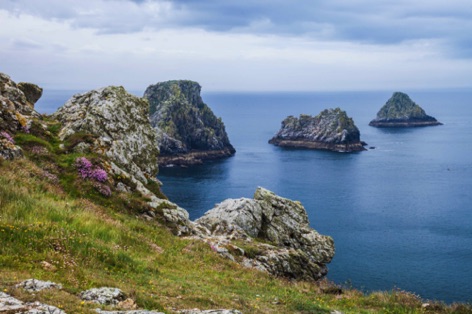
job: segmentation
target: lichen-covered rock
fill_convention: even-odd
[[[195,221],[197,225],[207,229],[209,234],[205,237],[214,251],[226,254],[232,252],[240,256],[238,261],[243,265],[266,271],[274,275],[307,280],[316,280],[327,274],[326,264],[330,262],[335,253],[334,244],[332,237],[321,235],[310,227],[306,211],[300,202],[290,200],[276,195],[272,192],[262,188],[257,188],[253,199],[226,200],[216,206],[202,217]],[[244,232],[252,252],[246,252],[241,248],[235,247],[231,241],[235,239],[246,239],[240,234]],[[250,238],[256,238],[266,243],[259,243]],[[220,248],[229,248],[226,252]]]
[[[435,118],[428,115],[425,112],[421,107],[411,100],[407,94],[399,92],[395,92],[392,96],[379,111],[376,118],[369,123],[370,126],[379,127],[410,127],[429,126],[442,125]]]
[[[7,74],[0,73],[0,130],[8,131],[11,133],[15,133],[19,130],[23,130],[28,129],[33,118],[39,118],[41,115],[34,110],[34,103],[41,95],[31,91],[34,90],[40,91],[42,89],[32,83],[26,83],[16,84]]]
[[[118,288],[103,287],[101,288],[94,288],[84,291],[80,293],[80,297],[82,300],[100,304],[103,305],[116,305],[120,302],[125,300],[126,298],[125,294]]]
[[[63,285],[48,281],[43,281],[35,279],[29,279],[24,281],[17,285],[16,286],[17,288],[21,288],[29,292],[35,292],[47,289],[62,289],[62,286]]]
[[[0,132],[0,159],[9,160],[11,160],[23,157],[23,153],[22,149],[13,142],[2,136],[2,132]]]
[[[110,86],[80,94],[74,95],[52,116],[62,122],[63,126],[58,136],[63,140],[72,136],[89,135],[94,136],[89,150],[106,156],[115,163],[141,181],[147,183],[147,178],[156,176],[158,169],[157,161],[158,151],[156,144],[155,132],[151,127],[149,121],[149,105],[147,101],[127,93],[123,87]],[[89,137],[84,136],[84,140],[91,141]]]
[[[41,302],[33,302],[27,303],[19,300],[5,293],[0,292],[0,313],[12,313],[35,314],[67,314],[60,309],[56,307],[40,303]]]
[[[302,115],[298,118],[290,116],[283,120],[281,130],[268,142],[275,145],[285,147],[299,147],[304,148],[328,150],[340,152],[352,152],[365,150],[365,143],[360,140],[360,133],[354,122],[346,113],[339,108],[323,110],[321,113],[314,117],[309,115]]]
[[[157,140],[160,150],[159,165],[166,165],[173,164],[184,165],[200,163],[204,160],[221,158],[233,155],[235,151],[228,138],[223,122],[213,114],[211,110],[203,101],[200,95],[201,88],[198,83],[186,80],[162,82],[149,86],[143,96],[149,100],[152,126],[157,130]]]

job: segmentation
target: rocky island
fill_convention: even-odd
[[[421,107],[411,100],[407,94],[400,92],[395,92],[392,96],[379,111],[376,118],[369,123],[370,126],[379,127],[414,127],[431,126],[442,125],[442,123],[438,122],[434,117],[427,115]]]
[[[338,108],[334,109],[325,109],[315,117],[303,114],[298,118],[290,116],[283,120],[281,129],[278,132],[268,143],[283,147],[294,147],[314,149],[327,150],[339,152],[354,152],[367,150],[363,147],[367,144],[360,140],[360,133],[353,120],[347,116],[346,112]]]
[[[157,134],[157,141],[160,151],[159,166],[176,165],[186,165],[199,164],[206,160],[222,158],[231,156],[236,152],[229,140],[221,118],[217,118],[209,107],[203,101],[200,94],[201,86],[196,82],[185,80],[173,80],[149,86],[144,93],[144,98],[148,99],[150,106],[151,123]]]

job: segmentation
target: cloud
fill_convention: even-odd
[[[452,0],[446,4],[439,0],[409,2],[405,0],[389,1],[354,0],[349,2],[338,0],[303,1],[299,0],[224,1],[208,0],[191,1],[69,0],[5,0],[0,3],[0,42],[0,58],[4,61],[0,70],[13,76],[21,74],[23,81],[31,81],[54,88],[77,88],[84,89],[113,84],[133,89],[144,89],[148,84],[163,80],[183,78],[194,79],[210,90],[314,90],[402,88],[472,86],[472,44],[468,35],[472,30],[471,13],[466,1]]]

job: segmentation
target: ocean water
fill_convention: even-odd
[[[158,177],[164,184],[163,189],[170,199],[189,211],[192,220],[197,218],[216,204],[227,198],[251,197],[258,186],[262,186],[284,197],[301,201],[308,213],[311,226],[319,232],[333,237],[337,252],[329,267],[328,278],[340,284],[346,283],[365,291],[401,289],[413,292],[426,299],[438,299],[447,302],[472,302],[472,91],[453,90],[449,91],[407,91],[410,97],[445,125],[433,127],[405,129],[377,129],[367,125],[393,92],[279,93],[203,93],[203,99],[224,122],[231,141],[237,151],[234,157],[194,167],[161,169]],[[360,153],[348,154],[298,149],[286,149],[273,146],[266,142],[280,129],[280,122],[288,115],[318,114],[322,109],[341,106],[352,117],[361,132],[361,139],[374,148]],[[58,92],[53,97],[47,92],[37,107],[40,112],[51,112],[71,96]]]

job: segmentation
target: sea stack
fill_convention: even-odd
[[[338,108],[334,109],[325,109],[315,117],[303,114],[298,118],[290,116],[283,120],[281,129],[278,132],[268,143],[284,147],[293,147],[314,149],[327,150],[339,152],[354,152],[367,150],[363,147],[367,144],[360,140],[360,133],[353,120],[347,116],[346,112]]]
[[[416,127],[429,126],[442,125],[442,123],[438,122],[434,117],[427,115],[421,107],[411,100],[407,94],[400,92],[395,92],[392,96],[380,110],[377,114],[377,117],[369,123],[370,126],[379,127]]]
[[[209,107],[203,101],[200,94],[201,86],[196,82],[185,80],[173,80],[159,83],[149,86],[143,96],[150,102],[150,115],[151,123],[157,134],[157,144],[160,150],[158,161],[160,166],[179,165],[184,166],[188,165],[199,164],[206,160],[216,159],[231,156],[236,152],[229,140],[221,118],[217,118]]]

